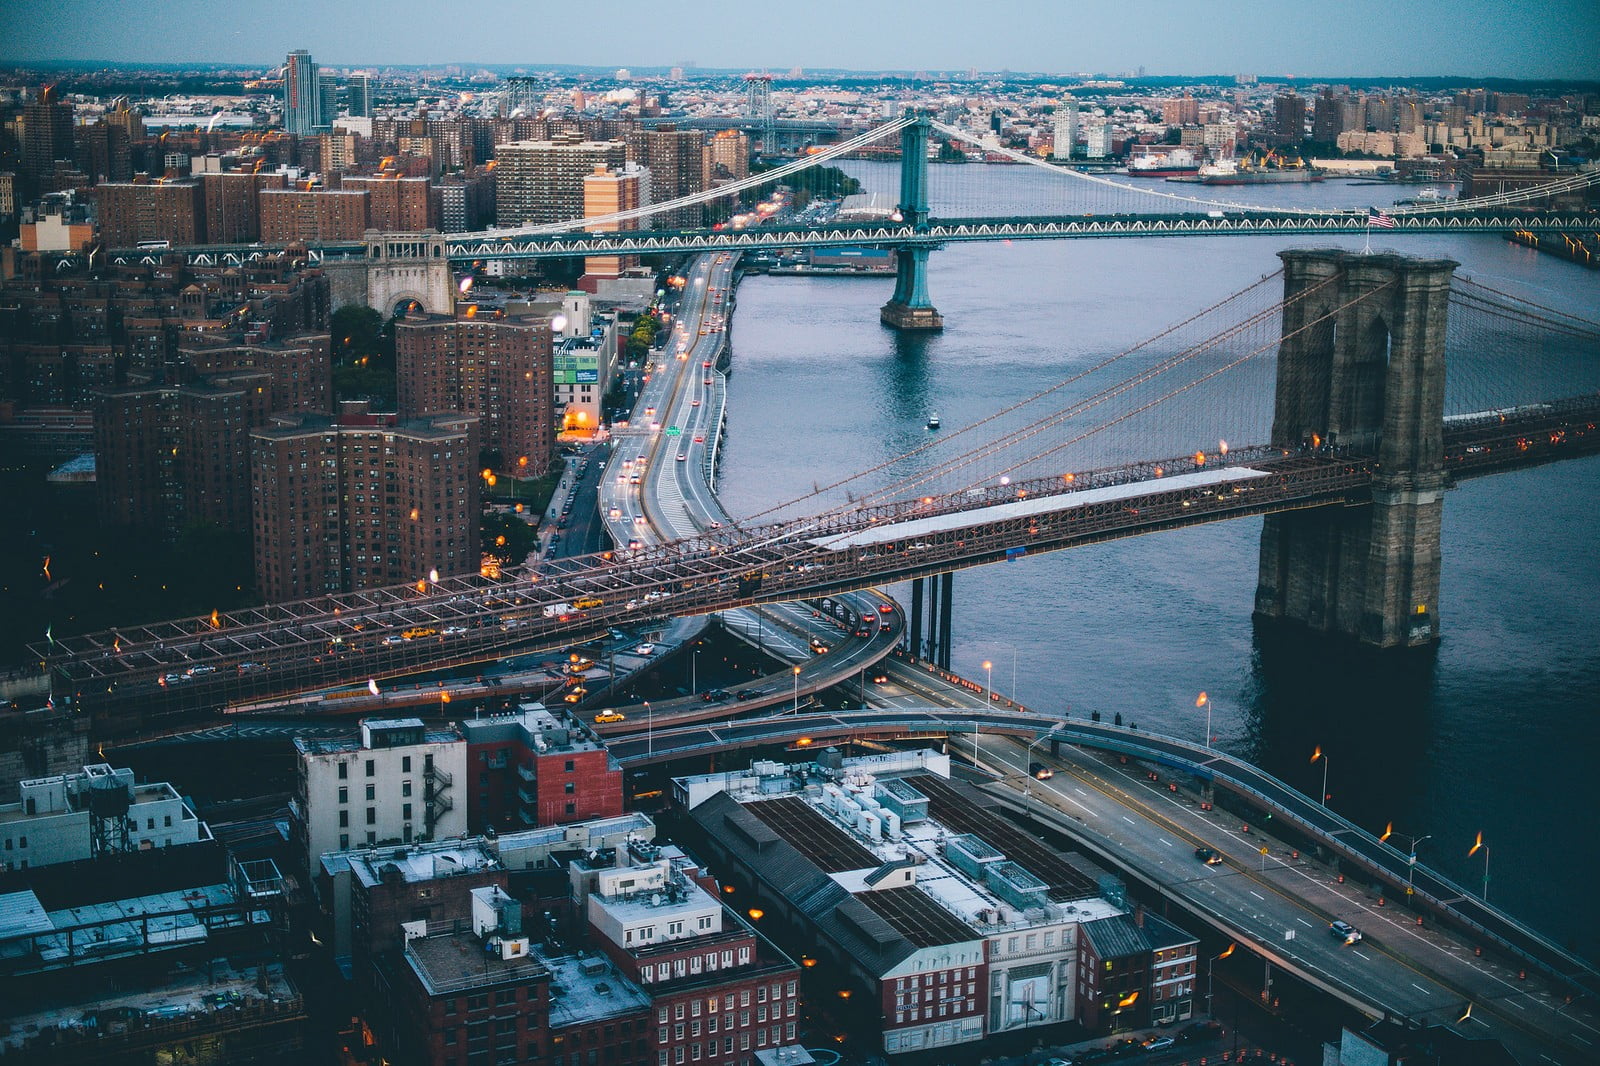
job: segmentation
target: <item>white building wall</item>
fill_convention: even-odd
[[[465,835],[467,826],[466,742],[459,739],[383,748],[358,748],[332,753],[302,753],[304,809],[301,814],[305,829],[308,868],[316,870],[321,854],[385,842],[404,843],[420,839],[437,839]],[[431,755],[435,769],[451,782],[440,794],[450,805],[429,832],[425,801],[428,786],[426,770]]]

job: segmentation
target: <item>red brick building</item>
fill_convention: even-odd
[[[346,404],[338,418],[307,414],[277,416],[272,425],[251,432],[251,482],[256,502],[253,525],[258,589],[267,600],[295,599],[322,593],[410,582],[436,571],[440,575],[476,572],[481,559],[477,537],[479,501],[477,418],[453,413],[418,419],[366,413],[364,404]]]
[[[272,189],[260,193],[261,240],[266,243],[360,241],[369,227],[369,196],[366,190],[332,190]]]
[[[364,191],[368,192],[369,227],[382,232],[417,232],[440,229],[437,204],[432,183],[427,177],[408,177],[387,174],[379,176],[344,176],[340,182],[341,191]]]
[[[702,886],[703,873],[676,848],[632,845],[614,855],[603,854],[571,864],[574,892],[588,921],[592,942],[650,997],[654,1013],[656,1062],[752,1066],[755,1052],[795,1044],[799,1013],[799,967]]]
[[[528,476],[540,476],[548,470],[555,439],[550,321],[536,316],[497,318],[412,314],[395,325],[399,412],[406,417],[420,417],[444,411],[463,411],[479,417],[483,447],[500,450],[507,468]]]
[[[175,247],[206,243],[206,235],[201,186],[195,181],[107,183],[94,187],[92,194],[97,203],[101,240],[108,248],[132,249],[141,242],[166,241]]]
[[[468,830],[476,833],[487,828],[503,831],[621,816],[623,772],[606,748],[580,730],[568,727],[544,709],[526,709],[513,715],[461,722],[467,745],[468,803]]]
[[[97,394],[94,412],[98,499],[103,522],[150,531],[172,539],[192,525],[208,522],[241,533],[251,528],[250,465],[250,430],[266,423],[270,408],[271,376],[265,371],[246,370],[215,375],[190,384],[143,386],[104,390]]]
[[[252,369],[266,370],[272,378],[269,408],[273,412],[292,412],[329,413],[333,406],[330,339],[328,334],[310,334],[257,344],[221,344],[217,346],[193,342],[179,349],[179,355],[197,374],[206,375]]]

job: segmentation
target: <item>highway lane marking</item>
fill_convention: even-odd
[[[1082,789],[1074,787],[1074,791],[1082,796],[1086,796],[1089,794]]]
[[[1413,982],[1412,981],[1411,986],[1426,994],[1431,996],[1433,992]]]
[[[1131,825],[1138,825],[1135,821],[1124,814],[1121,819]]]
[[[1261,895],[1253,890],[1250,890],[1249,894],[1250,894],[1259,900],[1265,902],[1265,897]]]
[[[1370,956],[1368,956],[1359,951],[1352,950],[1352,954],[1356,955],[1356,956],[1368,961],[1372,961],[1371,960]]]
[[[1575,1033],[1571,1034],[1572,1039],[1576,1040],[1588,1046],[1592,1046],[1592,1042],[1585,1038]]]
[[[1519,1003],[1515,999],[1507,998],[1504,1002],[1520,1010],[1526,1011],[1527,1007]]]
[[[1159,842],[1166,846],[1170,848],[1174,846],[1172,842],[1164,838],[1158,837]]]

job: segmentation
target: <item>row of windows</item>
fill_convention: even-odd
[[[679,1001],[673,1004],[671,1009],[674,1020],[681,1021],[686,1017],[700,1017],[702,1013],[702,1001],[697,998],[691,1001]],[[718,1012],[720,1002],[722,1011],[732,1011],[736,1004],[735,994],[731,992],[720,998],[716,995],[709,996],[703,1001],[706,1015]],[[777,981],[770,985],[770,998],[776,1002],[782,995],[792,999],[797,994],[797,981],[789,980],[786,984]],[[741,989],[737,995],[737,1006],[750,1007],[752,1000],[751,989]],[[757,988],[757,1002],[764,1003],[768,1001],[769,986],[763,985]],[[669,1019],[667,1005],[660,1005],[658,1009],[658,1022],[665,1024]]]
[[[915,989],[918,985],[918,979],[914,977],[896,979],[895,992],[902,992],[908,989]],[[941,971],[937,976],[939,984],[943,985],[949,982],[951,973],[954,973],[957,981],[961,980],[961,971],[957,969],[953,971]],[[976,980],[976,967],[967,967],[964,978],[968,981]],[[922,981],[924,987],[932,987],[936,977],[932,974],[925,974]]]
[[[719,1054],[719,1041],[712,1040],[703,1044],[698,1042],[688,1045],[687,1049],[682,1045],[658,1051],[658,1066],[669,1066],[669,1054],[671,1064],[681,1064],[688,1061],[700,1061],[702,1057],[713,1058]],[[755,1029],[755,1043],[757,1047],[775,1046],[796,1039],[796,1023],[790,1022],[783,1026]],[[720,1055],[733,1054],[735,1037],[729,1034],[720,1041]],[[738,1033],[739,1050],[748,1051],[751,1047],[751,1033]]]
[[[936,1015],[933,1008],[925,1009],[913,1008],[908,1011],[897,1011],[895,1015],[896,1024],[903,1024],[909,1021],[915,1023],[925,1019],[930,1021],[939,1018],[966,1013],[974,1013],[976,1009],[975,1000],[966,1000],[964,1010],[961,1001],[957,1001],[949,1005],[948,1011],[945,1005],[938,1006]]]

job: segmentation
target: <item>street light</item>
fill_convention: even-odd
[[[1196,707],[1205,707],[1207,715],[1204,746],[1210,749],[1212,741],[1212,733],[1211,729],[1212,719],[1212,709],[1213,705],[1205,691],[1201,691],[1196,700]]]
[[[1326,811],[1328,804],[1327,779],[1328,769],[1328,757],[1318,745],[1310,761],[1314,763],[1320,758],[1323,763],[1322,791],[1320,801]]]
[[[801,671],[801,667],[797,665],[793,667],[794,685],[794,702],[793,713],[798,715],[799,703],[798,683]]]
[[[653,757],[653,713],[650,702],[647,700],[643,702],[647,713],[647,757]]]
[[[1483,842],[1482,832],[1478,831],[1475,843],[1468,853],[1470,857],[1481,849],[1484,854],[1484,869],[1482,885],[1482,900],[1486,905],[1488,901],[1489,871],[1489,846]]]
[[[993,700],[992,687],[992,661],[986,660],[981,664],[986,672],[987,683],[986,684],[986,705],[991,705]]]
[[[1010,648],[1012,662],[1010,698],[1015,703],[1017,696],[1018,659],[1016,645],[995,641],[986,641],[980,643],[995,646],[1000,646]]]
[[[1231,956],[1238,946],[1234,943],[1230,943],[1229,947],[1217,956],[1209,957],[1208,966],[1207,1015],[1213,1015],[1214,962]]]
[[[1413,876],[1417,858],[1417,848],[1420,843],[1431,838],[1432,834],[1416,837],[1407,837],[1410,841],[1408,860],[1408,873],[1406,893],[1408,897],[1414,894],[1413,883]],[[1380,842],[1386,842],[1393,833],[1392,822],[1386,826],[1385,833],[1380,836]]]

